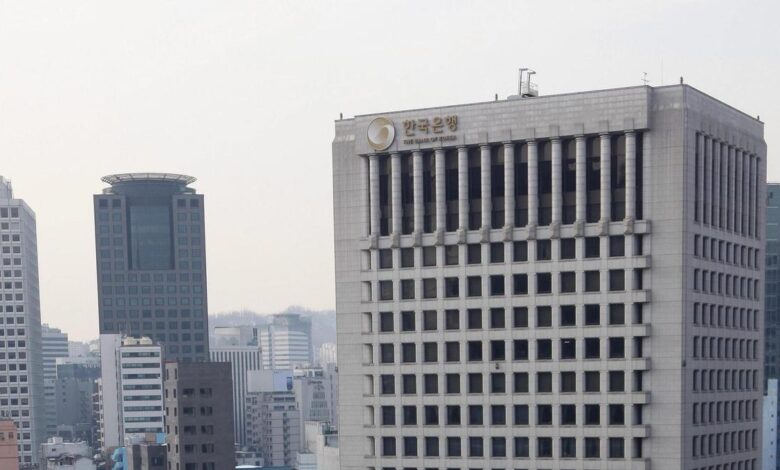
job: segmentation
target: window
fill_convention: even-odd
[[[625,341],[623,337],[610,337],[608,340],[609,358],[613,359],[616,358],[625,358]]]
[[[585,258],[596,258],[600,257],[600,239],[597,237],[585,237]]]
[[[609,304],[609,325],[621,325],[625,324],[625,304]]]
[[[445,375],[446,389],[446,393],[451,394],[455,394],[460,393],[460,375],[455,373],[449,373]]]
[[[439,437],[424,437],[425,449],[425,457],[439,457]]]
[[[504,254],[505,250],[503,242],[498,242],[494,243],[490,243],[490,263],[500,263],[504,262]]]
[[[438,347],[437,343],[433,342],[424,342],[423,345],[423,362],[438,362]]]
[[[444,247],[445,253],[445,265],[452,266],[450,265],[455,265],[459,264],[459,245],[448,245]]]
[[[576,439],[573,437],[561,437],[560,442],[561,449],[560,450],[561,454],[561,458],[576,458]]]
[[[403,444],[404,448],[403,455],[408,457],[412,457],[417,456],[417,437],[403,437]]]
[[[504,340],[490,340],[491,356],[491,361],[502,361],[506,360],[505,345]]]
[[[528,312],[527,307],[513,307],[513,328],[528,328]]]
[[[445,407],[446,417],[446,425],[461,425],[461,409],[459,405],[448,405]]]
[[[564,338],[560,340],[560,359],[565,360],[576,359],[576,340],[573,338]]]
[[[393,285],[391,280],[378,281],[379,291],[379,300],[384,301],[393,300]]]
[[[572,271],[566,272],[560,272],[560,293],[572,293],[576,292],[576,273]]]
[[[423,266],[427,267],[436,266],[437,262],[436,261],[436,246],[426,246],[422,248],[423,262]]]
[[[506,407],[503,405],[490,405],[491,417],[491,425],[502,426],[506,425]]]
[[[537,405],[537,418],[536,425],[552,425],[553,421],[552,414],[552,405]]]
[[[423,383],[424,387],[423,394],[438,394],[438,376],[435,374],[423,374]]]
[[[609,371],[608,380],[609,378],[609,385],[608,392],[624,392],[625,390],[624,371]]]
[[[600,356],[600,339],[596,337],[594,338],[584,338],[584,359],[598,359]]]
[[[522,339],[524,340],[513,340],[513,360],[518,361],[524,361],[528,360],[529,356],[528,344],[528,340]]]
[[[489,277],[490,287],[490,296],[500,296],[504,295],[505,291],[504,276],[502,275],[492,275]]]
[[[445,342],[445,360],[448,362],[460,362],[460,344],[456,341]]]
[[[572,238],[564,238],[560,240],[560,259],[563,260],[575,259],[576,255],[576,239]]]
[[[600,458],[600,443],[599,438],[593,437],[585,437],[584,440],[584,450],[585,458]]]
[[[490,311],[490,329],[502,329],[506,327],[505,312],[503,308],[491,308]]]
[[[585,271],[585,292],[600,292],[600,271]]]
[[[538,437],[537,440],[537,457],[542,458],[552,458],[552,449],[553,445],[552,442],[552,438],[548,437]]]
[[[609,236],[609,257],[620,257],[625,256],[625,237],[621,235],[616,236]]]
[[[455,298],[459,297],[459,285],[460,279],[457,277],[444,277],[444,287],[445,291],[444,294],[446,298]]]
[[[403,374],[402,377],[402,394],[417,394],[416,387],[416,375],[412,374]]]
[[[608,458],[624,458],[624,438],[608,438]]]
[[[529,410],[528,405],[514,405],[514,416],[513,423],[514,425],[527,426],[529,423]]]
[[[392,375],[385,374],[380,376],[380,387],[381,394],[386,395],[395,394],[395,377]]]
[[[422,278],[423,288],[423,298],[428,299],[432,299],[437,297],[437,282],[436,278]]]
[[[445,329],[450,330],[455,330],[459,329],[459,318],[460,314],[459,310],[450,309],[445,311]]]
[[[467,264],[477,264],[481,263],[481,244],[467,244]]]
[[[437,318],[438,312],[433,310],[427,310],[423,312],[423,331],[432,331],[437,330]]]
[[[382,437],[382,456],[396,456],[396,441],[394,437]]]
[[[381,406],[381,424],[385,426],[393,426],[396,424],[395,415],[395,406]]]
[[[600,405],[596,404],[585,404],[584,407],[583,414],[584,424],[589,425],[596,426],[600,424]]]
[[[506,457],[506,437],[491,437],[491,457]]]
[[[394,362],[394,345],[385,343],[386,344],[380,344],[380,362],[386,364]]]
[[[536,379],[537,383],[537,387],[536,391],[539,393],[552,393],[552,372],[537,372]]]
[[[447,457],[461,457],[461,442],[460,437],[447,437]]]
[[[536,311],[537,315],[536,320],[536,327],[552,327],[552,312],[551,307],[547,306],[540,306],[542,307],[537,307]]]
[[[584,386],[585,392],[600,392],[600,371],[585,371],[584,374]]]
[[[520,458],[528,458],[530,453],[529,444],[529,437],[514,437],[514,456]]]
[[[468,341],[467,343],[468,361],[482,361],[483,357],[482,352],[482,341]]]
[[[552,293],[552,288],[551,273],[536,273],[536,280],[537,286],[536,292],[539,294]]]
[[[401,268],[414,267],[414,248],[400,248]]]
[[[513,244],[513,262],[526,262],[528,258],[527,257],[527,241],[514,241]]]
[[[482,329],[482,311],[479,309],[467,309],[467,329]]]
[[[482,296],[482,291],[481,276],[467,276],[467,295],[471,297]]]
[[[415,311],[401,311],[401,331],[406,332],[415,331]]]
[[[576,373],[571,371],[560,372],[560,389],[561,393],[571,393],[576,392]]]
[[[483,439],[482,437],[469,437],[469,457],[484,457]]]
[[[401,300],[410,300],[415,298],[415,281],[412,279],[404,279],[400,281],[401,293]]]
[[[609,404],[608,407],[608,425],[625,425],[624,405],[620,404]]]
[[[515,372],[513,375],[513,393],[529,393],[529,378],[527,372]]]
[[[483,411],[482,406],[478,405],[469,405],[468,408],[469,415],[469,419],[468,424],[471,425],[483,425]]]
[[[576,326],[576,307],[573,305],[561,305],[560,308],[560,326]]]
[[[536,261],[546,261],[551,260],[552,255],[551,252],[551,240],[536,240]]]
[[[614,270],[609,270],[609,291],[621,291],[625,290],[625,279],[624,270],[620,269]]]
[[[513,274],[513,295],[528,295],[528,274]]]
[[[424,409],[424,425],[439,425],[439,415],[438,406],[434,405],[425,405],[423,411]]]
[[[584,322],[586,326],[595,326],[600,324],[600,306],[597,304],[585,304],[585,320]]]
[[[407,363],[412,363],[416,362],[416,343],[401,343],[402,358],[402,362]]]
[[[394,330],[393,313],[391,312],[379,312],[380,326],[380,332],[391,332]]]
[[[392,258],[392,249],[378,249],[379,263],[379,269],[389,269],[393,267]]]

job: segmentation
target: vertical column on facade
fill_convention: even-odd
[[[636,136],[634,131],[627,131],[625,135],[625,177],[626,181],[625,186],[625,221],[629,224],[635,220],[636,210]]]
[[[606,228],[606,224],[611,220],[611,142],[609,133],[602,133],[600,136],[600,211],[602,231]]]
[[[742,234],[746,236],[749,234],[749,190],[750,182],[749,177],[750,173],[749,168],[749,155],[746,151],[742,151],[742,215]]]
[[[458,147],[458,189],[459,207],[458,211],[459,221],[459,227],[458,231],[461,242],[465,242],[465,234],[468,229],[469,211],[468,178],[468,149],[465,147]]]
[[[401,187],[401,167],[400,154],[394,152],[391,156],[391,210],[392,214],[391,234],[393,239],[393,243],[396,244],[402,231]]]
[[[728,145],[724,142],[720,142],[720,180],[719,178],[720,191],[720,227],[725,230],[728,228],[728,199],[729,195],[728,190],[728,173],[729,163]]]
[[[713,173],[712,178],[712,227],[719,228],[721,223],[720,216],[720,146],[720,142],[712,138],[712,169]]]
[[[576,219],[575,224],[577,228],[577,234],[581,236],[584,232],[584,226],[586,219],[587,190],[586,185],[586,138],[582,135],[577,135],[575,143],[575,162],[576,178],[575,182],[576,186]]]
[[[735,170],[736,184],[735,191],[736,195],[735,212],[735,232],[741,234],[743,231],[744,226],[742,217],[744,212],[742,206],[743,200],[742,196],[744,183],[743,178],[744,169],[743,164],[743,152],[739,149],[735,149]]]
[[[480,167],[481,175],[481,228],[483,232],[483,238],[487,232],[491,227],[492,205],[491,182],[491,150],[489,145],[481,145],[480,148],[481,163]]]
[[[708,225],[713,226],[713,211],[714,203],[712,195],[713,193],[713,180],[712,176],[714,159],[713,158],[713,141],[711,137],[705,136],[704,157],[705,181],[707,182],[705,186],[706,190],[704,196],[705,206],[707,209],[704,215],[704,220]]]
[[[423,156],[421,151],[413,151],[413,204],[414,204],[413,217],[415,240],[419,244],[420,237],[424,230],[424,216],[423,193],[422,158]]]
[[[755,174],[755,195],[754,202],[755,214],[754,237],[759,238],[761,233],[763,232],[765,213],[759,209],[760,206],[759,201],[763,199],[759,189],[760,187],[760,182],[765,179],[762,175],[762,171],[761,158],[756,155],[755,162],[756,169]],[[766,194],[763,195],[765,201]]]
[[[369,163],[369,204],[370,234],[373,236],[378,236],[380,232],[380,217],[379,194],[379,171],[378,156],[373,154],[368,157]]]
[[[531,140],[527,142],[528,162],[528,179],[527,183],[528,191],[528,225],[529,238],[535,237],[535,230],[538,224],[538,148],[535,140]]]
[[[734,174],[734,149],[731,145],[727,145],[727,187],[726,200],[727,230],[735,230],[735,206],[734,202],[735,198],[735,187],[734,183],[735,179]]]
[[[551,218],[551,225],[553,232],[553,236],[557,236],[557,233],[562,221],[562,155],[561,140],[556,137],[551,140],[551,154],[552,160],[551,164],[552,170],[552,183],[551,187],[552,191],[551,200],[552,205]]]
[[[756,234],[755,227],[756,218],[755,213],[756,206],[755,202],[756,186],[756,159],[754,155],[749,155],[749,190],[748,197],[749,197],[748,212],[749,216],[748,221],[748,234],[753,237]]]
[[[444,149],[437,149],[435,152],[435,184],[436,226],[436,230],[438,242],[443,242],[443,235],[446,230],[446,193],[445,160],[445,153]]]
[[[504,196],[505,228],[508,236],[511,236],[511,231],[514,227],[515,223],[515,159],[514,144],[507,141],[504,145]]]
[[[706,219],[704,215],[705,206],[704,202],[705,194],[704,190],[705,184],[705,170],[704,172],[705,164],[705,138],[703,134],[699,133],[697,135],[699,154],[699,169],[698,167],[699,175],[698,174],[699,183],[698,206],[699,220],[702,225]]]

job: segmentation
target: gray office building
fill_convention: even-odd
[[[525,82],[520,94],[504,100],[366,115],[336,121],[333,149],[341,468],[346,470],[396,468],[474,468],[670,470],[761,469],[761,406],[763,383],[763,308],[766,153],[763,122],[689,86],[637,87],[540,96]]]
[[[780,245],[780,183],[768,183],[767,188],[766,231],[766,257],[765,308],[765,379],[780,378]]]
[[[18,433],[19,464],[21,469],[32,468],[38,460],[38,446],[45,441],[45,409],[43,375],[36,223],[35,212],[21,199],[15,198],[9,181],[0,176],[0,416],[7,416],[15,422]]]
[[[204,197],[188,186],[196,179],[185,175],[151,173],[114,174],[101,179],[110,186],[94,197],[94,207],[99,303],[100,333],[120,333],[131,336],[147,336],[164,345],[165,360],[208,361],[208,316],[204,219]]]

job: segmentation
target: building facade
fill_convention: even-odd
[[[50,437],[57,434],[56,395],[56,382],[57,374],[56,359],[68,357],[69,353],[68,344],[68,336],[59,329],[51,327],[46,324],[42,324],[42,351],[43,371],[45,410],[46,430],[46,436]]]
[[[233,386],[233,408],[234,434],[240,446],[246,446],[247,442],[246,419],[247,372],[262,369],[262,354],[258,340],[256,328],[247,326],[239,327],[215,327],[215,342],[210,348],[210,354],[212,362],[223,362],[230,363]]]
[[[19,470],[19,454],[17,444],[17,430],[15,422],[4,415],[0,415],[0,468],[11,470]]]
[[[165,399],[167,447],[167,459],[169,467],[181,470],[217,470],[235,468],[235,443],[232,419],[233,415],[231,369],[229,364],[216,362],[204,363],[176,363],[170,362],[165,364]]]
[[[306,422],[324,422],[337,429],[338,425],[338,372],[334,363],[326,367],[296,369],[292,387],[296,398],[297,407],[300,413],[300,425],[302,440],[304,435]]]
[[[181,175],[146,173],[105,176],[102,180],[110,186],[94,197],[94,206],[100,328],[100,334],[123,334],[133,336],[147,336],[164,345],[168,360],[208,361],[208,324],[204,219],[204,197],[188,186],[196,179]]]
[[[293,386],[293,375],[291,370],[264,370],[250,372],[248,382],[247,405],[247,446],[251,449],[259,451],[265,467],[295,467],[296,457],[302,446],[302,432],[300,415]]]
[[[45,411],[42,360],[42,354],[36,222],[34,212],[23,200],[14,198],[10,182],[0,177],[0,413],[14,420],[18,430],[19,460],[21,468],[28,468],[36,464],[38,447],[45,437]]]
[[[263,369],[289,369],[299,366],[308,366],[313,364],[312,323],[310,318],[300,314],[288,313],[274,315],[271,323],[258,328],[259,330],[261,348],[263,352]]]
[[[769,183],[767,187],[766,230],[766,250],[765,254],[766,270],[765,295],[765,378],[780,378],[780,183]]]
[[[636,87],[386,113],[336,121],[333,148],[335,231],[340,392],[340,456],[342,469],[419,468],[497,468],[663,469],[760,468],[763,328],[763,252],[766,151],[761,122],[686,85],[663,87]]]
[[[56,435],[70,442],[84,440],[93,448],[97,443],[95,426],[97,421],[94,411],[92,395],[94,388],[94,383],[100,376],[100,362],[98,357],[87,356],[76,358],[62,358],[57,360],[57,375],[55,387]]]
[[[104,334],[100,336],[101,346],[101,362],[100,399],[101,445],[104,450],[124,446],[125,438],[133,435],[164,432],[164,422],[162,364],[162,346],[145,337],[140,338],[126,337],[116,334]]]

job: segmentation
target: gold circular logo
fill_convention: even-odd
[[[393,122],[390,119],[382,117],[378,117],[371,121],[368,127],[367,134],[367,139],[370,146],[376,150],[381,151],[386,150],[393,143],[395,135],[395,130]]]

